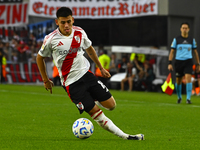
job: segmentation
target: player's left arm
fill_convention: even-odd
[[[199,73],[200,71],[200,64],[199,57],[197,49],[194,49],[194,57],[197,65],[195,65],[199,68],[197,69]]]
[[[104,69],[100,62],[96,53],[96,52],[92,46],[91,46],[86,49],[85,50],[90,58],[92,59],[99,68],[101,72],[103,77],[107,78],[111,77],[110,73],[106,70]]]

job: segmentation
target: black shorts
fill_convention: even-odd
[[[89,112],[95,105],[95,100],[100,101],[98,102],[104,101],[108,99],[112,96],[111,94],[105,85],[100,81],[96,78],[92,72],[88,71],[86,74],[77,81],[70,85],[66,87],[62,87],[65,89],[68,94],[68,95],[72,101],[76,105],[80,112],[81,113],[83,113],[83,111]]]
[[[175,67],[176,77],[181,77],[185,75],[186,74],[192,74],[193,73],[193,69],[192,66],[193,68],[193,63],[192,59],[187,59],[189,60],[176,60],[175,63]]]

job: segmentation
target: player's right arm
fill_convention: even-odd
[[[100,62],[96,53],[96,52],[92,46],[91,46],[87,48],[86,51],[89,56],[95,63],[99,68],[103,77],[106,78],[107,78],[111,77],[110,73],[105,69],[103,67]]]
[[[53,82],[50,80],[49,80],[46,70],[46,65],[44,59],[45,58],[40,55],[41,54],[37,54],[37,56],[36,61],[41,75],[44,83],[44,86],[47,91],[50,90],[51,95],[52,93]]]
[[[174,56],[174,51],[176,50],[172,49],[171,50],[169,55],[169,59],[167,60],[169,60],[168,69],[169,71],[173,71],[172,60]]]
[[[52,49],[48,46],[50,45],[49,43],[50,39],[49,41],[47,37],[45,37],[43,44],[37,55],[36,61],[41,75],[44,83],[44,86],[47,91],[50,90],[51,95],[52,93],[53,82],[50,80],[49,80],[46,70],[46,65],[44,59],[46,57],[47,57],[51,56],[51,52],[50,49]]]

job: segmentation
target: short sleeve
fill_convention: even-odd
[[[176,43],[176,38],[174,38],[172,42],[171,47],[172,49],[176,49],[177,41]]]
[[[197,44],[195,39],[193,39],[193,43],[192,48],[195,49],[197,48]]]
[[[85,49],[89,48],[92,44],[92,43],[88,37],[87,36],[87,35],[83,29],[83,49]]]
[[[43,43],[38,53],[40,55],[43,57],[51,57],[51,50],[50,43],[50,39],[47,38],[47,36],[45,36]]]

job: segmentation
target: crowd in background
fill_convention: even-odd
[[[12,64],[19,63],[24,63],[31,62],[35,63],[38,50],[41,48],[43,42],[41,41],[37,41],[33,33],[29,34],[29,36],[24,38],[20,37],[17,33],[14,32],[11,40],[7,41],[0,39],[0,60],[0,83],[5,83],[6,73],[3,72],[6,72],[6,67],[7,63],[14,63]],[[50,58],[45,59],[48,61],[52,61],[52,59]]]
[[[152,89],[152,82],[155,78],[154,69],[153,67],[156,61],[155,56],[147,56],[143,54],[136,54],[134,53],[130,54],[122,53],[121,57],[117,58],[115,53],[108,54],[108,50],[105,50],[103,46],[99,46],[98,51],[99,59],[102,64],[104,68],[108,70],[112,76],[118,73],[126,73],[125,78],[121,80],[120,87],[121,90],[127,90],[131,91],[135,89],[141,89],[149,91],[153,90]],[[42,41],[37,41],[34,34],[30,34],[26,39],[21,39],[18,35],[14,33],[12,40],[6,42],[0,39],[0,47],[1,63],[2,65],[1,70],[3,69],[4,71],[1,71],[1,80],[5,77],[5,68],[6,62],[14,63],[29,62],[36,62],[36,58],[38,50],[42,47]],[[109,88],[109,79],[102,78],[101,75],[100,70],[94,66],[95,67],[94,72],[99,79]],[[55,78],[55,85],[60,85],[60,82],[56,79],[58,79],[58,71],[57,73],[55,67],[52,62],[53,77],[53,81]],[[196,86],[200,85],[200,76],[197,80],[195,77],[195,81],[198,81],[199,84]],[[52,58],[47,58],[46,61],[52,61]],[[195,92],[195,88],[192,88],[195,94],[200,92]],[[92,61],[90,60],[90,61],[92,65]]]
[[[130,54],[132,55],[123,53],[124,54],[120,57],[122,58],[117,58],[115,53],[111,53],[109,56],[107,50],[105,50],[103,46],[99,46],[98,51],[99,59],[102,64],[104,68],[108,70],[112,76],[117,73],[126,73],[126,77],[121,82],[121,90],[124,90],[124,85],[125,87],[129,86],[129,90],[132,91],[135,85],[133,85],[136,80],[138,84],[142,84],[146,87],[144,88],[150,90],[149,88],[151,84],[152,81],[155,77],[152,70],[153,70],[152,66],[155,61],[156,60],[152,61],[153,59],[149,61],[144,54],[136,54],[134,53]],[[35,34],[30,34],[28,38],[22,39],[15,33],[14,34],[12,40],[6,42],[2,40],[0,40],[0,49],[6,61],[6,62],[13,63],[19,63],[36,62],[36,58],[38,50],[40,49],[42,45],[42,41],[37,41],[34,35]],[[99,69],[95,67],[94,71],[93,71],[96,75],[105,85],[109,87],[109,82],[108,84],[109,79],[106,79],[101,77],[101,73]],[[55,82],[56,86],[61,84],[56,80],[58,77],[58,71],[57,73],[55,67],[52,62],[53,77],[53,81],[55,78]],[[46,61],[52,61],[52,59],[47,57]],[[92,63],[91,59],[90,62]]]
[[[144,54],[134,54],[136,53],[129,54],[123,53],[123,54],[120,59],[117,59],[116,54],[112,52],[109,56],[105,49],[100,49],[99,54],[99,59],[104,68],[108,70],[112,76],[118,73],[125,73],[125,78],[121,80],[120,88],[122,91],[127,89],[127,87],[129,91],[142,89],[140,90],[152,91],[152,82],[155,78],[155,75],[153,69],[153,65],[155,64],[156,60],[154,56],[147,56]],[[100,71],[97,67],[95,73],[95,74],[108,88],[109,86],[109,79],[102,78],[100,72]]]
[[[35,62],[36,60],[37,51],[39,50],[42,44],[42,41],[36,41],[36,39],[33,34],[29,34],[31,35],[25,39],[22,40],[17,34],[14,34],[14,35],[11,41],[6,41],[0,40],[0,48],[3,49],[4,55],[6,58],[8,62],[16,63],[23,62]]]

